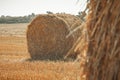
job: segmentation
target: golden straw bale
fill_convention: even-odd
[[[88,42],[87,39],[88,41],[88,36],[86,27],[84,22],[81,22],[83,23],[79,26],[81,31],[79,32],[81,32],[79,37],[78,35],[78,37],[71,49],[70,49],[64,58],[64,59],[71,58],[75,58],[76,60],[77,61],[82,59],[83,57],[80,56],[87,55],[86,54],[88,46]],[[77,29],[76,27],[73,31],[76,29]],[[74,34],[75,34],[75,33],[74,32]],[[77,36],[77,33],[76,34]],[[84,56],[84,57],[85,57],[86,56]],[[81,57],[81,58],[80,59],[80,57]]]
[[[86,24],[87,22],[87,27],[89,38],[88,49],[87,56],[86,63],[84,67],[84,69],[86,73],[86,80],[120,80],[120,45],[120,0],[90,0],[88,4],[89,4],[89,13],[88,18]]]
[[[27,36],[28,50],[30,54],[32,59],[38,59],[42,60],[46,59],[55,60],[62,59],[71,48],[76,40],[76,39],[80,34],[80,28],[77,32],[77,34],[73,34],[69,36],[66,36],[71,32],[72,28],[70,27],[78,27],[77,25],[73,26],[72,24],[79,20],[80,21],[76,23],[79,25],[81,24],[81,23],[80,19],[77,17],[72,15],[66,14],[43,14],[38,16],[32,21],[28,27],[27,32]]]

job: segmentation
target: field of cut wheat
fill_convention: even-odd
[[[27,26],[29,24],[0,24],[0,80],[80,80],[80,72],[81,70],[79,62],[73,62],[55,61],[32,61],[30,60],[30,56],[27,50],[27,43],[25,35]]]

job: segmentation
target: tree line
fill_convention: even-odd
[[[6,16],[2,15],[0,18],[0,24],[6,24],[19,23],[28,23],[37,15],[33,13],[32,14],[25,16],[11,17],[13,16]],[[75,15],[79,17],[84,21],[85,19],[83,18],[87,15],[86,14],[85,12],[78,12],[78,15]],[[45,13],[50,14],[55,14],[52,12],[48,11]]]
[[[0,23],[5,24],[10,23],[8,24],[13,23],[28,23],[36,16],[33,12],[32,14],[25,16],[11,17],[13,16],[6,16],[2,15],[0,18]]]

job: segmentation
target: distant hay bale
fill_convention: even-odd
[[[28,50],[30,54],[32,59],[38,59],[42,60],[46,59],[53,60],[57,60],[62,59],[71,48],[76,40],[80,35],[80,29],[78,30],[73,34],[67,37],[67,36],[70,32],[73,29],[79,26],[75,25],[75,26],[72,24],[76,23],[76,24],[81,25],[81,20],[77,17],[72,15],[66,14],[43,14],[45,15],[40,15],[35,18],[30,24],[28,27],[27,32],[27,36]],[[77,21],[77,23],[75,22]]]
[[[86,80],[120,80],[120,0],[89,0],[90,3],[88,3],[89,5],[89,13],[87,21],[87,27],[89,38],[88,49],[86,63],[84,67],[85,72],[86,76]]]

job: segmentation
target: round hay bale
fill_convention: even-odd
[[[53,60],[57,60],[62,59],[71,48],[73,45],[76,39],[80,34],[80,30],[76,31],[77,33],[76,35],[76,32],[74,36],[74,32],[71,36],[67,37],[66,37],[70,32],[72,29],[78,26],[73,26],[71,25],[77,21],[77,24],[81,25],[81,22],[78,17],[72,15],[66,14],[43,14],[45,15],[40,15],[35,18],[30,24],[28,27],[27,32],[27,37],[28,51],[30,54],[32,59],[38,59],[42,60],[46,59]],[[78,21],[79,19],[79,23]],[[71,28],[72,26],[73,28]]]

